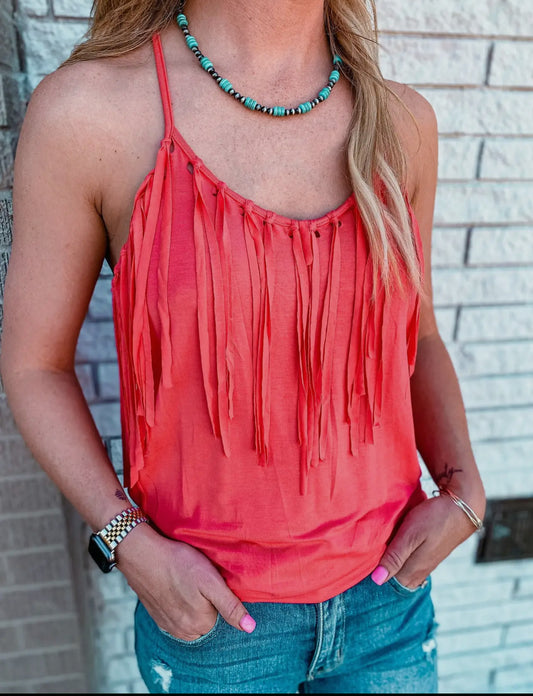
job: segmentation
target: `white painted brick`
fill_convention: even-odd
[[[53,14],[58,17],[89,18],[92,4],[92,0],[52,0]]]
[[[116,471],[123,471],[123,457],[122,440],[119,438],[111,439],[109,446],[109,455]]]
[[[480,604],[488,604],[505,600],[511,600],[513,597],[514,579],[509,579],[505,581],[499,580],[485,583],[481,586],[476,583],[458,582],[454,585],[441,588],[436,588],[432,590],[432,594],[436,603],[441,610],[452,609],[462,607],[470,607]]]
[[[525,574],[533,574],[533,560],[529,559],[513,560],[479,563],[475,563],[473,557],[470,561],[463,558],[457,558],[451,555],[432,572],[434,586],[456,585],[459,578],[480,586],[486,582],[499,581],[505,582],[511,578],[518,582]],[[474,542],[479,536],[475,534]]]
[[[520,438],[527,438],[533,436],[533,407],[518,407],[502,409],[489,409],[481,411],[468,411],[468,422],[472,441],[495,440],[515,437]]]
[[[5,97],[4,92],[4,83],[0,78],[0,127],[8,126],[7,114],[7,110]]]
[[[432,235],[431,256],[432,267],[436,268],[445,267],[462,267],[465,253],[467,230],[466,228],[434,228]]]
[[[135,632],[133,624],[127,628],[124,633],[124,640],[125,646],[127,651],[133,653],[135,649]]]
[[[98,624],[98,630],[103,633],[108,632],[108,630],[122,630],[131,624],[137,602],[137,598],[132,589],[126,586],[121,596],[111,601],[106,601],[101,598],[100,585],[101,580],[99,577],[95,582],[91,579],[93,585],[91,595],[89,596],[90,604],[92,609],[103,610],[101,620]],[[95,570],[98,571],[95,565],[94,570],[91,566],[88,574],[94,576]]]
[[[484,145],[481,164],[481,179],[500,179],[504,180],[525,179],[533,179],[533,139],[525,137],[517,138],[505,138],[487,138]]]
[[[501,135],[533,135],[533,91],[496,90],[488,88],[450,88],[432,89],[423,87],[416,90],[432,104],[437,117],[440,134]]]
[[[12,187],[13,179],[13,151],[12,138],[9,132],[3,131],[0,130],[0,188],[4,188],[8,189]]]
[[[140,674],[135,656],[131,655],[124,655],[122,656],[113,657],[109,662],[108,673],[112,676],[114,681],[117,682],[129,680],[134,676]],[[115,693],[121,693],[119,690]]]
[[[98,382],[99,394],[102,399],[119,399],[120,393],[118,363],[106,363],[99,364],[98,369]]]
[[[0,127],[4,127],[8,126],[8,111],[6,103],[6,100],[4,92],[4,85],[3,81],[0,76]]]
[[[120,412],[118,403],[98,403],[90,405],[90,410],[95,422],[101,437],[115,436],[119,436],[121,432]]]
[[[96,398],[96,394],[91,365],[87,364],[80,365],[76,365],[75,371],[85,397],[89,401],[94,401]]]
[[[442,226],[454,224],[473,226],[485,225],[488,223],[500,225],[505,224],[516,225],[533,222],[533,197],[531,193],[531,184],[523,182],[442,182],[438,185],[435,209],[435,224]]]
[[[458,653],[467,653],[472,651],[473,647],[477,650],[496,648],[501,644],[502,636],[502,628],[492,628],[493,629],[470,630],[466,630],[459,632],[454,632],[447,634],[440,631],[437,635],[438,652],[439,658]],[[438,605],[436,605],[436,610],[438,615]]]
[[[118,682],[114,683],[110,683],[106,688],[106,693],[112,693],[125,694],[132,693],[130,690],[130,686],[129,682]]]
[[[457,269],[434,269],[433,274],[433,287],[435,305],[469,304],[474,305],[505,303],[533,302],[533,273],[531,268],[523,267],[509,268],[481,268]]]
[[[139,680],[130,682],[130,693],[135,693],[148,694],[149,691],[143,680],[142,682],[140,677]]]
[[[30,16],[44,16],[48,14],[49,10],[49,4],[48,0],[19,0],[17,4],[19,11]]]
[[[516,440],[502,440],[496,443],[474,443],[473,449],[476,460],[483,476],[485,472],[490,473],[494,473],[501,476],[502,464],[505,463],[505,470],[519,469],[522,467],[529,471],[531,468],[531,453],[533,450],[533,437],[532,439]],[[517,478],[521,479],[521,475]]]
[[[479,153],[482,141],[481,137],[461,136],[454,137],[448,136],[443,136],[439,138],[439,161],[438,170],[439,180],[467,180],[476,178]]]
[[[97,652],[106,656],[106,659],[123,656],[125,652],[125,648],[122,631],[117,630],[113,631],[96,631],[93,633],[94,637],[94,647]],[[106,611],[103,607],[101,611]]]
[[[533,659],[529,659],[530,664],[521,664],[518,670],[515,663],[511,663],[509,667],[505,669],[500,669],[495,673],[494,688],[504,690],[503,693],[533,693]],[[532,649],[529,645],[530,658],[532,654]]]
[[[484,486],[486,491],[486,495],[491,498],[514,498],[533,495],[533,472],[531,466],[519,468],[514,470],[508,467],[503,457],[500,462],[500,470],[489,472],[484,469],[481,462],[479,464],[482,471]],[[502,469],[505,465],[505,476],[502,476]],[[530,455],[527,461],[531,461]]]
[[[382,31],[483,35],[530,36],[533,23],[533,4],[519,0],[485,0],[482,5],[478,0],[447,0],[446,4],[439,0],[385,0],[378,0],[378,26]]]
[[[454,608],[443,608],[439,613],[438,621],[442,631],[458,631],[484,627],[492,628],[512,623],[516,621],[533,620],[533,602],[526,600],[502,600],[488,604]]]
[[[467,307],[462,310],[459,317],[458,341],[491,340],[502,340],[533,339],[533,305],[474,308]]]
[[[457,675],[439,676],[439,693],[468,693],[472,694],[477,693],[485,694],[493,692],[491,685],[491,675],[489,670],[478,666],[476,662],[472,665],[475,668]],[[476,665],[478,669],[474,672]]]
[[[419,37],[391,35],[382,35],[380,42],[381,47],[380,60],[382,72],[386,78],[413,85],[456,85],[482,85],[485,79],[487,58],[490,42],[483,40]]]
[[[439,672],[443,677],[454,674],[459,674],[463,671],[471,669],[473,660],[478,659],[482,659],[486,665],[490,665],[490,670],[501,670],[507,667],[515,667],[517,674],[528,669],[528,663],[532,663],[532,649],[530,645],[523,645],[510,648],[501,648],[479,651],[476,655],[471,653],[467,654],[444,656],[439,661]]]
[[[455,308],[440,308],[436,307],[435,312],[436,320],[440,335],[445,343],[453,341],[457,313]]]
[[[473,229],[471,237],[468,258],[469,265],[491,265],[500,266],[507,264],[533,263],[533,227],[510,227],[480,227]]]
[[[76,358],[78,362],[112,361],[117,359],[113,321],[105,321],[91,322],[85,321],[82,327],[78,341]]]
[[[525,576],[520,579],[515,596],[518,597],[526,597],[533,598],[533,576]],[[533,640],[533,633],[532,638]]]
[[[94,319],[108,319],[112,318],[111,278],[99,278],[96,284],[89,306],[89,316]]]
[[[98,569],[95,565],[95,569],[91,569],[92,577],[92,584],[93,592],[99,603],[113,601],[122,598],[127,590],[127,584],[122,573],[116,573],[114,572],[107,574],[101,578],[97,574]]]
[[[28,19],[23,23],[22,35],[23,39],[28,73],[34,76],[42,76],[55,70],[69,55],[75,44],[81,40],[87,29],[87,24],[83,22],[60,22],[48,20]]]
[[[100,273],[101,278],[102,277],[111,277],[113,276],[113,272],[107,260],[104,260],[102,266]]]
[[[489,79],[489,84],[497,86],[533,87],[533,41],[497,41],[494,48]]]
[[[526,622],[524,623],[517,623],[509,627],[505,636],[505,644],[509,646],[514,644],[527,643],[533,643],[533,622]]]
[[[452,344],[448,349],[456,370],[460,378],[467,377],[526,373],[533,372],[533,342],[527,341],[518,341],[514,342],[500,342],[492,344]]]
[[[466,409],[518,405],[533,405],[533,376],[519,375],[515,376],[496,377],[465,379],[461,380],[461,389]]]

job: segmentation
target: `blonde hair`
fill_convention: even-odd
[[[352,185],[366,233],[375,271],[380,273],[386,288],[390,289],[392,277],[401,284],[403,266],[410,282],[417,290],[421,290],[421,269],[406,200],[405,181],[406,173],[405,158],[389,110],[388,100],[394,98],[401,102],[386,84],[379,67],[377,21],[374,0],[325,0],[325,26],[332,48],[343,60],[342,71],[353,87],[354,106],[347,146],[347,159]],[[83,41],[77,45],[63,65],[83,60],[123,55],[147,43],[154,33],[162,31],[175,19],[178,0],[93,0],[90,27]]]

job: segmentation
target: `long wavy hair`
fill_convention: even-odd
[[[378,56],[379,44],[375,0],[324,0],[324,25],[332,48],[343,60],[342,71],[353,87],[354,105],[347,145],[347,159],[351,182],[365,228],[375,272],[379,272],[387,290],[391,288],[391,278],[400,281],[406,271],[409,282],[420,292],[421,286],[421,268],[406,200],[406,168],[405,157],[389,111],[389,99],[401,100],[388,88],[379,67]],[[120,56],[149,42],[153,34],[161,31],[174,21],[179,4],[179,0],[93,0],[89,29],[82,41],[74,49],[63,65],[83,60]]]

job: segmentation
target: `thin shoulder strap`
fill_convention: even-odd
[[[160,35],[157,33],[152,37],[156,67],[160,90],[165,122],[165,139],[170,137],[174,126],[172,105],[169,88],[168,77]]]

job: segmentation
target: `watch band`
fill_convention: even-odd
[[[148,518],[144,514],[140,508],[132,507],[121,512],[99,531],[96,534],[102,538],[110,550],[113,551],[129,532],[139,524],[143,522],[148,522]]]

